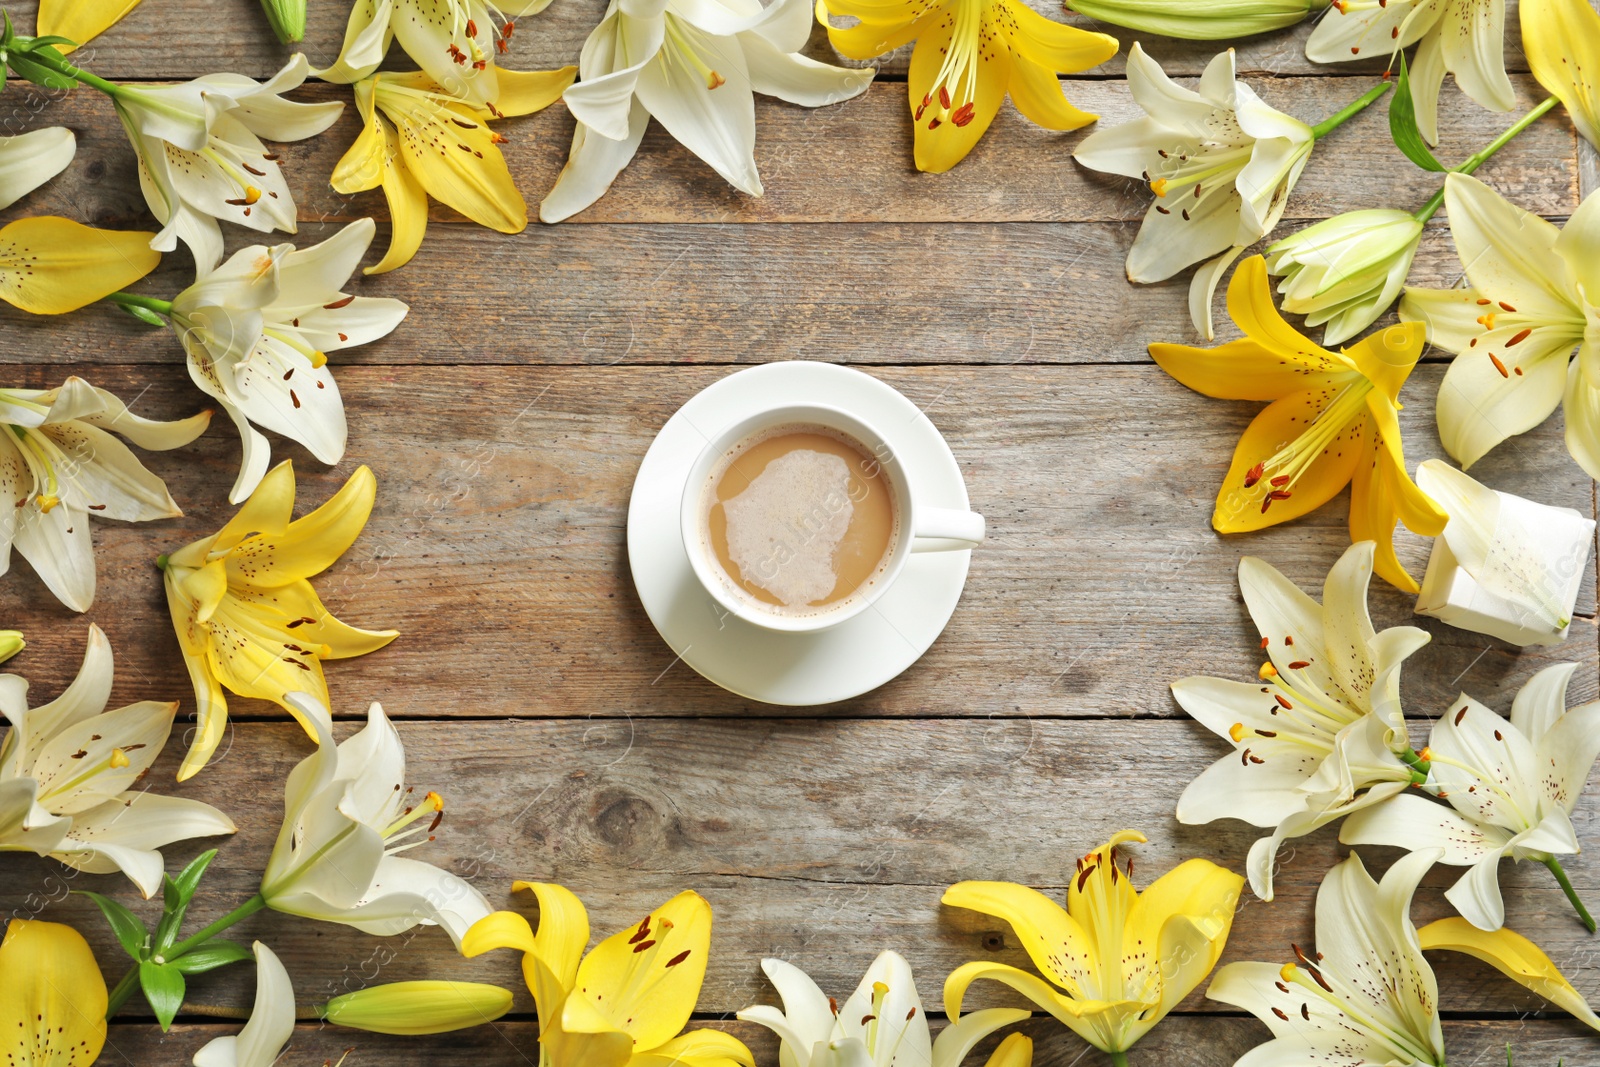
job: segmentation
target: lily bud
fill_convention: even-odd
[[[498,1019],[510,1009],[513,997],[510,990],[484,983],[428,980],[393,983],[364,988],[332,999],[324,1007],[323,1016],[329,1023],[379,1033],[395,1035],[429,1035],[463,1029]]]
[[[274,32],[282,43],[287,45],[301,41],[304,36],[306,21],[306,0],[261,0],[262,7]]]
[[[11,630],[0,630],[0,662],[7,661],[25,648],[25,642],[21,631]]]
[[[1169,37],[1196,40],[1222,40],[1251,35],[1288,27],[1327,7],[1329,0],[1209,0],[1201,4],[1190,0],[1067,0],[1065,7],[1094,19],[1114,25]]]
[[[1565,638],[1588,559],[1596,522],[1571,509],[1552,507],[1486,487],[1439,459],[1420,464],[1416,483],[1449,513],[1449,521],[1435,543],[1415,610],[1460,628],[1495,636],[1519,646],[1556,644]]]
[[[1400,294],[1414,258],[1424,225],[1407,212],[1393,209],[1374,209],[1351,212],[1326,219],[1269,246],[1265,255],[1268,272],[1282,279],[1277,287],[1284,311],[1304,315],[1307,328],[1325,324],[1323,343],[1332,346],[1362,332],[1389,308]]]

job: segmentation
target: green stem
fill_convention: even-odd
[[[1516,136],[1559,103],[1558,97],[1550,96],[1543,101],[1482,149],[1454,168],[1450,172],[1470,175]],[[1444,201],[1444,188],[1442,187],[1412,216],[1424,224],[1437,213]]]
[[[245,918],[265,908],[268,902],[259,893],[237,908],[218,919],[187,939],[177,943],[160,955],[164,961],[175,960]],[[130,997],[139,984],[138,977],[139,969],[136,964],[122,978],[109,996],[106,1018],[110,1019]]]
[[[138,987],[138,969],[137,965],[126,972],[115,988],[109,994],[106,1015],[107,1020],[113,1017]]]
[[[1560,863],[1555,857],[1551,856],[1544,860],[1545,865],[1549,868],[1576,911],[1585,928],[1591,933],[1596,932],[1596,923],[1578,896],[1574,887]]]
[[[1338,112],[1312,127],[1313,137],[1319,140],[1351,118],[1365,109],[1390,89],[1391,83],[1386,81],[1380,83],[1346,106]]]
[[[166,317],[170,317],[172,313],[172,302],[153,297],[118,291],[109,294],[102,299],[126,307],[139,307],[149,310]]]
[[[169,960],[176,959],[245,918],[267,907],[267,900],[259,892],[240,906],[188,938],[174,945],[162,955]]]
[[[1399,754],[1401,760],[1407,764],[1411,769],[1413,784],[1421,785],[1426,783],[1430,766],[1430,762],[1422,758],[1409,744],[1404,751]]]
[[[1129,1067],[1125,1050],[1111,1050],[1109,1054],[1113,1067]]]

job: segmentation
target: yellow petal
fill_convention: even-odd
[[[654,1049],[678,1034],[688,1020],[698,998],[707,963],[712,921],[711,906],[695,892],[687,891],[672,898],[635,927],[627,928],[601,942],[582,962],[576,975],[576,987],[586,991],[596,1010],[614,1029],[628,1032],[639,1049]]]
[[[540,1045],[549,1050],[549,1063],[573,1067],[624,1067],[629,1063],[635,1043],[627,1032],[614,1027],[610,1018],[600,1010],[589,995],[576,991],[567,997],[557,1018],[550,1024],[542,1024]]]
[[[390,243],[383,258],[377,263],[364,269],[363,273],[369,275],[385,273],[405,265],[415,256],[425,235],[428,219],[428,196],[422,185],[403,164],[397,152],[393,157],[386,159],[382,185],[390,213],[391,223]]]
[[[905,0],[818,0],[817,12],[819,20],[826,27],[829,15],[855,18],[882,26],[895,25],[906,26],[925,14],[942,14],[951,6],[949,0],[926,7],[918,3],[910,3]]]
[[[965,158],[992,122],[1006,93],[1010,77],[1011,56],[1008,50],[994,47],[981,48],[978,41],[952,42],[952,26],[960,23],[954,19],[944,23],[936,23],[920,36],[913,51],[908,81],[908,94],[913,120],[915,164],[919,170],[931,173],[944,173]],[[971,99],[951,95],[949,111],[941,106],[940,90],[954,94],[952,87],[935,85],[948,49],[952,47],[977,48],[975,86]],[[957,78],[958,88],[966,84],[965,78]]]
[[[86,1067],[96,1061],[105,1044],[108,991],[93,954],[84,938],[71,927],[56,923],[16,918],[8,924],[0,953],[0,1040],[7,1049],[21,1049],[21,1055],[9,1054],[6,1062],[41,1067]]]
[[[291,460],[285,460],[270,470],[234,516],[222,528],[211,542],[211,553],[227,552],[251,535],[258,534],[275,537],[283,534],[290,524],[296,489]]]
[[[1033,1052],[1033,1041],[1027,1036],[1020,1033],[1012,1033],[1001,1042],[986,1062],[986,1067],[1031,1067]]]
[[[502,67],[495,70],[498,87],[498,95],[495,101],[496,111],[505,116],[525,115],[539,111],[555,102],[577,77],[577,66],[567,66],[556,70],[544,71],[514,71]]]
[[[1323,388],[1353,377],[1354,371],[1347,365],[1334,360],[1320,361],[1322,369],[1313,369],[1302,362],[1290,361],[1252,339],[1241,339],[1208,349],[1178,344],[1154,343],[1149,346],[1149,352],[1156,363],[1177,381],[1204,395],[1220,399],[1270,401],[1311,388]]]
[[[1323,391],[1295,393],[1276,401],[1259,413],[1241,437],[1228,472],[1219,490],[1212,522],[1220,533],[1236,533],[1262,529],[1305,515],[1333,498],[1349,481],[1364,450],[1366,427],[1365,408],[1361,419],[1346,426],[1337,439],[1321,451],[1289,490],[1289,499],[1273,499],[1263,511],[1263,504],[1274,489],[1269,478],[1251,479],[1253,469],[1278,452],[1285,442],[1294,441],[1315,421],[1330,399]],[[1254,485],[1248,488],[1245,483],[1254,480]]]
[[[1107,34],[1087,31],[1045,18],[1026,4],[1012,0],[1001,0],[1002,13],[995,26],[1001,27],[1012,50],[1021,56],[1059,73],[1072,73],[1087,70],[1115,56],[1119,47],[1117,39]]]
[[[1370,379],[1390,402],[1397,405],[1400,390],[1414,368],[1426,344],[1426,324],[1414,321],[1391,326],[1371,334],[1343,352],[1365,377]]]
[[[236,587],[232,594],[240,607],[254,609],[263,617],[273,619],[276,626],[281,626],[288,640],[295,645],[310,650],[322,660],[352,658],[381,649],[399,636],[398,630],[368,631],[347,625],[329,613],[308,581],[301,580],[263,590]]]
[[[281,617],[263,612],[257,605],[241,603],[236,597],[226,597],[218,607],[208,625],[206,661],[211,673],[225,686],[238,695],[273,701],[298,714],[284,699],[291,693],[307,693],[326,706],[330,703],[322,668],[317,656],[304,653],[281,629]]]
[[[112,26],[139,4],[140,0],[40,0],[36,26],[38,36],[61,36],[82,45]],[[69,53],[74,49],[69,46],[58,46],[62,53]]]
[[[387,88],[383,80],[392,76],[379,75],[374,97],[376,105],[400,132],[400,160],[430,196],[452,207],[477,223],[504,233],[518,233],[528,225],[526,205],[489,130],[468,105],[437,93]]]
[[[518,881],[513,883],[513,891],[531,891],[538,902],[540,919],[532,950],[546,962],[556,980],[565,988],[570,988],[575,982],[583,952],[589,941],[590,929],[586,911],[578,896],[559,884]]]
[[[1097,120],[1097,115],[1080,110],[1069,103],[1055,74],[1040,64],[1021,56],[1013,56],[1009,92],[1012,100],[1018,111],[1031,121],[1047,129],[1066,131],[1080,128]]]
[[[195,624],[203,624],[208,621],[227,591],[227,571],[221,561],[213,561],[196,568],[188,570],[179,577],[170,577],[178,574],[180,568],[172,568],[168,573],[175,591],[187,602],[192,601],[192,613]]]
[[[1001,919],[1009,923],[1037,968],[1073,996],[1082,996],[1085,983],[1092,983],[1099,970],[1092,943],[1079,924],[1067,911],[1043,894],[1029,887],[1007,882],[989,881],[964,881],[948,887],[941,899],[942,903],[975,911]]]
[[[1380,396],[1370,407],[1381,417],[1370,423],[1366,431],[1370,440],[1363,460],[1356,465],[1352,479],[1349,521],[1352,543],[1368,540],[1375,541],[1374,572],[1400,590],[1414,594],[1421,588],[1399,563],[1393,544],[1395,524],[1402,521],[1415,532],[1430,536],[1441,534],[1449,516],[1413,482],[1405,470],[1397,421]]]
[[[1263,256],[1256,255],[1243,260],[1236,269],[1227,293],[1227,305],[1230,317],[1246,335],[1271,353],[1316,372],[1331,373],[1352,369],[1354,365],[1343,357],[1324,349],[1296,330],[1281,316],[1273,302],[1270,281]]]
[[[363,124],[361,132],[333,169],[330,181],[335,191],[348,194],[369,190],[377,187],[383,182],[386,163],[398,150],[397,138],[392,129],[378,114],[373,104],[373,77],[356,83],[354,93]]]
[[[673,1039],[656,1049],[636,1054],[629,1062],[628,1067],[754,1067],[754,1058],[748,1047],[730,1034],[710,1029],[696,1029]]]
[[[942,9],[936,8],[927,15],[914,19],[904,17],[903,5],[897,6],[893,16],[885,21],[858,15],[858,24],[845,28],[835,27],[829,19],[830,9],[825,0],[818,0],[816,7],[816,18],[827,30],[831,45],[844,57],[859,60],[873,58],[894,50],[920,36]],[[855,14],[837,9],[833,14]]]
[[[1600,146],[1600,16],[1587,0],[1528,0],[1520,6],[1522,45],[1532,73],[1548,91],[1562,100],[1579,132],[1593,144]]]
[[[1167,921],[1174,916],[1185,916],[1194,920],[1210,937],[1214,946],[1213,963],[1220,954],[1230,931],[1235,908],[1244,883],[1243,877],[1207,860],[1190,859],[1169,871],[1140,892],[1130,919],[1136,938],[1148,944],[1156,944]]]
[[[494,912],[475,922],[462,937],[460,952],[465,958],[473,958],[486,952],[506,948],[525,953],[535,951],[534,934],[528,921],[519,913],[501,910]]]
[[[1600,1019],[1547,955],[1531,940],[1505,927],[1490,933],[1480,930],[1461,917],[1451,917],[1427,924],[1417,932],[1424,951],[1445,950],[1466,954],[1486,963],[1582,1021],[1593,1029],[1600,1030]]]
[[[222,685],[211,671],[206,653],[208,633],[195,619],[199,603],[183,595],[170,569],[163,578],[169,608],[179,643],[181,655],[195,693],[197,722],[190,748],[177,775],[179,781],[187,780],[206,766],[220,744],[228,722],[226,697]]]
[[[15,220],[0,230],[0,298],[25,311],[36,314],[60,314],[83,307],[144,277],[159,264],[160,254],[149,247],[154,234],[140,231],[116,231],[95,229],[64,218],[49,216]]]
[[[361,533],[371,513],[376,491],[376,479],[366,465],[358,467],[334,496],[305,516],[291,522],[278,534],[263,533],[261,537],[241,542],[226,560],[230,584],[272,588],[319,574],[337,561]]]
[[[1066,996],[1035,975],[1005,964],[982,961],[975,961],[961,965],[947,977],[943,993],[946,1010],[952,1020],[959,1018],[965,993],[972,982],[981,979],[997,981],[1016,991],[1097,1047],[1106,1049],[1105,1034],[1120,1031],[1124,1022],[1142,1013],[1149,1005],[1136,1001],[1080,1000]]]

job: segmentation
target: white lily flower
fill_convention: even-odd
[[[1326,324],[1323,345],[1336,345],[1366,330],[1400,295],[1423,233],[1423,223],[1411,214],[1395,209],[1374,209],[1351,212],[1325,219],[1272,244],[1265,253],[1268,273],[1282,278],[1276,290],[1283,295],[1282,310],[1304,316],[1307,328]]]
[[[1496,930],[1504,923],[1504,906],[1497,878],[1501,859],[1548,861],[1553,857],[1578,853],[1579,846],[1570,817],[1600,750],[1600,701],[1567,709],[1566,692],[1576,664],[1557,664],[1540,671],[1517,693],[1509,721],[1464,694],[1434,726],[1422,757],[1431,761],[1429,782],[1445,805],[1414,794],[1401,795],[1351,816],[1341,828],[1341,842],[1442,850],[1439,862],[1471,868],[1444,894],[1464,918],[1482,930]]]
[[[398,734],[378,703],[370,705],[367,727],[335,746],[329,711],[313,698],[297,693],[286,697],[318,739],[318,750],[290,772],[286,787],[285,818],[262,879],[260,893],[273,910],[343,924],[377,935],[394,935],[420,925],[441,925],[458,945],[467,928],[492,911],[484,897],[463,879],[425,863],[401,857],[397,854],[430,841],[443,812],[443,801],[436,792],[416,801],[404,787],[405,760]]]
[[[1411,1067],[1445,1067],[1445,1045],[1439,1014],[1437,982],[1408,913],[1417,884],[1439,855],[1436,851],[1413,852],[1390,867],[1380,883],[1374,881],[1354,853],[1326,874],[1316,898],[1316,952],[1310,956],[1296,948],[1298,963],[1239,962],[1222,967],[1206,993],[1208,999],[1248,1010],[1270,1028],[1274,1039],[1245,1055],[1239,1064],[1359,1063]]]
[[[10,206],[22,197],[59,174],[74,158],[76,146],[75,136],[71,130],[64,127],[48,127],[13,136],[0,137],[0,209]]]
[[[737,1019],[765,1026],[780,1037],[780,1056],[783,1067],[930,1067],[956,1067],[979,1041],[1001,1027],[1029,1018],[1028,1009],[994,1008],[970,1012],[942,1031],[937,1041],[931,1040],[929,1026],[908,962],[891,949],[876,957],[852,996],[839,1009],[802,970],[780,959],[766,958],[761,966],[783,1001],[783,1010],[767,1005],[754,1005],[737,1013]],[[995,1064],[1005,1050],[1003,1045],[988,1062]]]
[[[58,600],[75,611],[86,611],[91,605],[97,584],[89,517],[146,522],[182,514],[165,487],[110,430],[147,449],[168,450],[191,442],[208,427],[210,412],[170,423],[134,416],[117,397],[73,376],[56,390],[0,389],[0,466],[0,568],[1,575],[9,568],[10,550],[15,546]]]
[[[1135,283],[1159,282],[1198,262],[1213,259],[1195,275],[1190,296],[1192,316],[1208,340],[1212,337],[1210,305],[1217,282],[1240,252],[1275,228],[1315,144],[1314,128],[1266,105],[1248,86],[1236,79],[1232,49],[1210,60],[1195,91],[1179,86],[1135,42],[1126,61],[1129,89],[1147,117],[1089,134],[1074,152],[1074,159],[1092,169],[1144,180],[1156,196],[1125,261],[1128,278]]]
[[[195,1053],[192,1061],[195,1067],[272,1067],[293,1035],[296,1016],[293,988],[286,970],[274,952],[259,940],[252,944],[257,966],[254,1006],[239,1034],[214,1038]]]
[[[35,708],[27,707],[28,682],[13,674],[0,675],[0,711],[12,725],[0,750],[0,851],[32,851],[89,873],[125,872],[147,899],[160,888],[164,864],[159,848],[174,842],[236,832],[231,819],[213,807],[194,800],[158,795],[136,787],[166,744],[178,705],[174,702],[144,701],[105,712],[113,684],[113,654],[102,630],[91,624],[83,663],[75,680],[57,699]]]
[[[310,70],[303,54],[297,54],[266,84],[229,72],[209,75],[181,84],[152,87],[116,86],[111,96],[139,160],[139,181],[149,208],[164,227],[151,242],[151,248],[170,252],[180,238],[193,252],[198,274],[212,270],[221,259],[224,246],[218,218],[261,232],[297,230],[296,207],[277,160],[259,140],[297,141],[319,134],[336,120],[344,105],[340,102],[298,103],[281,99],[281,94],[301,85]]]
[[[1511,111],[1516,99],[1504,64],[1505,0],[1337,0],[1319,22],[1307,42],[1305,55],[1315,63],[1335,63],[1392,55],[1420,41],[1408,71],[1418,128],[1430,144],[1437,144],[1437,101],[1445,73],[1454,73],[1458,86],[1477,103],[1494,111]]]
[[[239,429],[243,448],[241,470],[228,498],[236,504],[249,496],[269,468],[271,449],[258,425],[302,443],[322,463],[338,463],[345,451],[347,428],[340,394],[326,363],[326,352],[364,344],[389,334],[407,314],[408,306],[397,299],[348,296],[340,290],[359,265],[376,232],[373,220],[365,217],[346,226],[328,240],[300,250],[287,243],[268,248],[257,244],[238,251],[217,269],[204,273],[170,304],[171,325],[187,351],[190,376],[197,386],[219,401]]]
[[[605,17],[586,40],[579,62],[580,82],[564,91],[564,99],[578,122],[567,163],[539,211],[543,222],[559,222],[596,202],[632,158],[652,116],[681,143],[741,191],[758,197],[763,191],[754,158],[755,128],[753,92],[811,108],[836,103],[864,92],[876,71],[829,66],[798,54],[809,38],[813,15],[810,0],[776,0],[764,7],[759,0],[611,0]]]
[[[1490,489],[1440,460],[1429,460],[1418,467],[1417,484],[1451,516],[1441,536],[1436,538],[1415,610],[1462,628],[1488,634],[1521,646],[1555,644],[1566,638],[1595,533],[1596,522],[1573,509],[1557,508]]]
[[[1258,684],[1197,676],[1176,681],[1171,688],[1180,706],[1204,726],[1232,743],[1236,751],[1213,764],[1186,788],[1176,808],[1179,822],[1196,825],[1231,817],[1275,831],[1251,847],[1247,869],[1253,891],[1264,901],[1273,898],[1273,867],[1280,844],[1408,788],[1415,776],[1397,753],[1408,748],[1399,695],[1399,675],[1404,660],[1431,639],[1425,631],[1407,625],[1375,632],[1366,605],[1373,564],[1373,542],[1352,544],[1327,575],[1321,606],[1266,562],[1247,556],[1240,563],[1240,589],[1271,662],[1262,665]]]
[[[1600,196],[1590,194],[1562,228],[1511,204],[1479,180],[1457,173],[1446,177],[1445,201],[1451,232],[1471,288],[1443,290],[1408,288],[1399,308],[1401,320],[1425,322],[1431,344],[1457,353],[1441,385],[1437,403],[1438,429],[1446,450],[1466,469],[1505,439],[1541,424],[1560,403],[1564,407],[1567,449],[1590,476],[1600,478]]]
[[[402,48],[434,82],[477,108],[496,103],[500,90],[495,54],[507,51],[515,28],[512,19],[539,14],[552,0],[515,0],[499,6],[485,0],[356,0],[351,11],[340,53],[333,64],[312,74],[324,81],[352,84],[373,74],[381,64],[392,42],[398,38]]]

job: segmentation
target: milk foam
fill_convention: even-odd
[[[740,494],[723,502],[729,558],[736,564],[744,580],[758,586],[792,609],[829,597],[838,580],[834,565],[834,555],[847,530],[855,508],[849,495],[850,467],[840,456],[800,449],[773,460]]]

